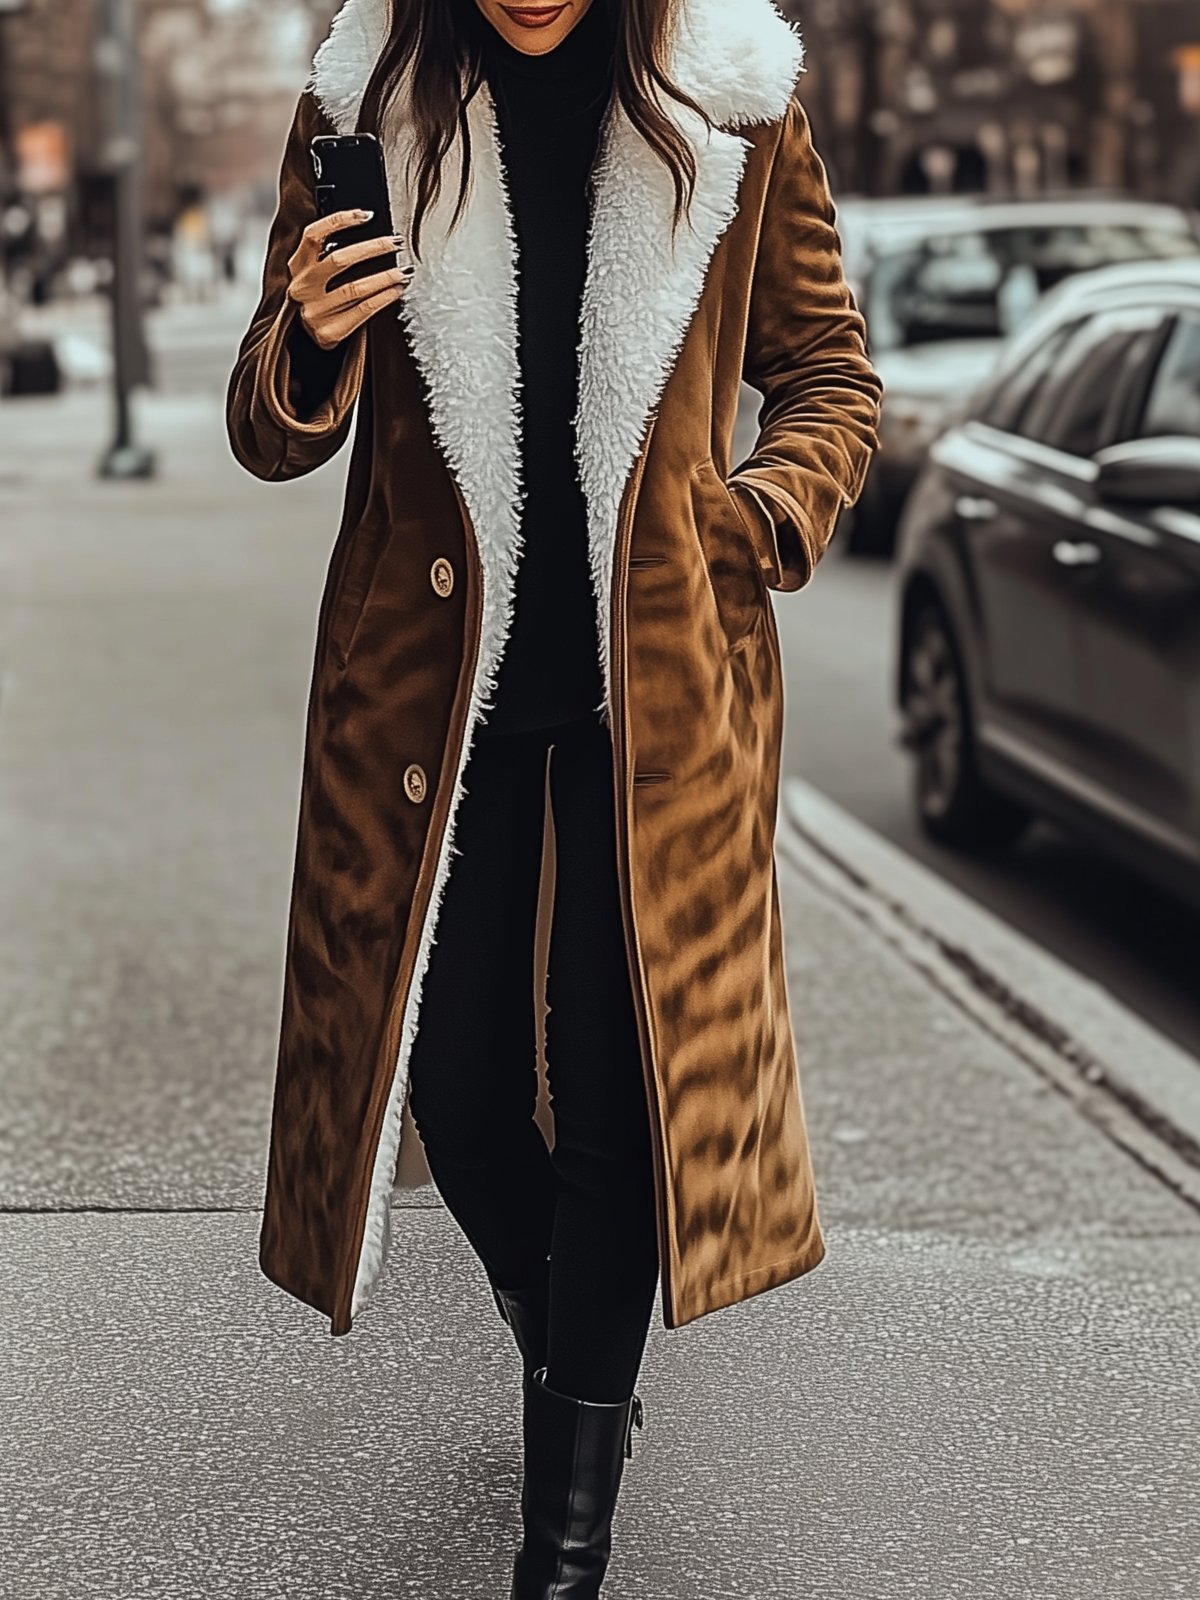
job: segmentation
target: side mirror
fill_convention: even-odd
[[[1184,436],[1164,436],[1125,442],[1108,447],[1093,457],[1097,468],[1096,488],[1100,499],[1111,503],[1150,506],[1200,506],[1200,439]]]

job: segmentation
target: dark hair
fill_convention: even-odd
[[[390,30],[368,82],[359,116],[359,129],[378,134],[387,108],[411,67],[411,111],[417,134],[413,152],[416,198],[410,245],[419,256],[422,221],[441,193],[443,165],[459,132],[463,139],[458,198],[452,225],[460,218],[470,181],[471,153],[466,109],[483,81],[483,33],[491,25],[473,0],[390,0]],[[591,0],[608,11],[615,48],[613,90],[634,127],[670,171],[675,187],[675,227],[687,212],[694,191],[696,167],[693,149],[664,111],[659,96],[664,94],[709,121],[702,107],[669,80],[665,62],[678,0]]]

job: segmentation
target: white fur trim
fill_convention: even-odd
[[[371,72],[385,42],[390,21],[390,0],[345,0],[332,20],[329,33],[316,52],[306,86],[313,91],[339,132],[355,132],[359,110]]]
[[[742,126],[772,121],[783,115],[803,63],[803,48],[797,29],[778,12],[771,0],[679,0],[677,34],[672,47],[671,77],[701,105],[714,122]],[[390,27],[390,0],[344,0],[315,58],[308,83],[337,124],[352,129],[371,72]]]
[[[496,675],[510,629],[521,540],[520,439],[516,248],[491,100],[485,85],[469,108],[473,173],[467,204],[453,233],[446,232],[457,196],[457,163],[452,152],[441,197],[423,227],[422,257],[400,309],[426,389],[432,429],[470,510],[483,570],[481,644],[452,798],[402,1021],[399,1051],[372,1174],[366,1223],[352,1300],[352,1316],[367,1303],[387,1258],[391,1236],[390,1201],[404,1124],[403,1115],[420,999],[450,865],[466,760],[496,688]],[[587,504],[590,563],[600,625],[598,644],[605,678],[605,715],[612,721],[610,598],[619,506],[642,436],[694,315],[713,253],[734,215],[749,143],[719,127],[709,135],[696,114],[666,99],[664,107],[696,149],[697,183],[691,219],[672,237],[674,191],[668,172],[617,106],[608,122],[596,169],[596,195],[580,346],[579,467]],[[746,126],[783,117],[804,57],[800,37],[769,0],[681,0],[670,75],[719,125]],[[315,58],[308,84],[339,131],[355,131],[363,93],[390,26],[390,0],[345,0]],[[403,89],[392,106],[383,142],[395,228],[408,234],[414,205],[408,188],[411,138]]]
[[[712,255],[736,213],[738,194],[750,146],[745,139],[718,126],[710,132],[695,112],[666,100],[665,109],[690,142],[696,157],[696,186],[688,222],[673,237],[674,189],[670,174],[620,109],[596,168],[596,201],[583,310],[577,435],[580,476],[588,508],[590,561],[600,629],[599,647],[606,688],[603,710],[610,727],[614,700],[610,600],[620,504],[650,415],[656,406],[700,300]],[[804,58],[800,37],[767,0],[739,0],[736,8],[725,0],[684,0],[674,46],[671,75],[678,87],[691,95],[715,123],[743,127],[783,116]]]
[[[390,1200],[404,1125],[403,1114],[421,994],[454,849],[455,822],[464,792],[463,774],[478,728],[493,700],[500,660],[511,626],[520,539],[521,505],[518,393],[516,244],[501,165],[494,109],[486,85],[469,108],[473,177],[467,203],[454,232],[447,231],[457,196],[457,182],[447,182],[426,220],[421,262],[401,306],[417,364],[424,378],[434,435],[464,495],[476,533],[483,575],[480,653],[470,695],[464,739],[432,890],[404,1012],[397,1064],[373,1169],[367,1220],[352,1303],[352,1316],[366,1304],[390,1245]],[[399,179],[406,169],[398,135],[389,175],[394,224],[407,233],[411,218],[411,201]]]
[[[745,126],[774,121],[784,115],[805,59],[800,32],[777,11],[771,0],[681,0],[670,77],[696,100],[715,124]]]
[[[604,719],[612,727],[614,697],[611,598],[620,507],[649,417],[656,405],[700,299],[711,255],[734,216],[749,145],[742,137],[717,129],[706,139],[704,125],[696,115],[680,107],[675,119],[691,138],[696,156],[696,185],[690,215],[673,240],[674,187],[668,170],[621,111],[596,170],[596,199],[582,316],[579,407],[576,424],[577,456],[588,515],[589,557],[599,625],[599,652],[605,683]]]

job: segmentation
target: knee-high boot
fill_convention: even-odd
[[[632,1455],[632,1431],[643,1424],[641,1399],[635,1394],[624,1402],[604,1404],[578,1400],[545,1386],[545,1367],[526,1377],[524,1388],[524,1478],[521,1502],[524,1541],[515,1561],[511,1600],[597,1600],[611,1554],[612,1525],[625,1459]]]

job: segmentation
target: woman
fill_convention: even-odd
[[[260,478],[293,479],[330,460],[356,424],[345,507],[321,608],[310,702],[261,1259],[266,1275],[347,1332],[378,1277],[389,1246],[390,1196],[417,1128],[437,1188],[479,1257],[524,1361],[524,1531],[513,1596],[597,1596],[608,1559],[611,1519],[639,1401],[634,1391],[659,1276],[667,1328],[803,1276],[824,1256],[794,1053],[773,859],[782,723],[781,661],[769,592],[807,583],[843,508],[858,496],[874,444],[880,391],[844,279],[826,179],[794,91],[802,47],[769,0],[345,0],[299,102],[285,155],[261,298],[229,384],[228,423],[234,454]],[[315,221],[309,143],[317,133],[379,131],[397,236],[329,250],[347,215]],[[531,1121],[536,1089],[533,968],[547,784],[556,859],[546,1039],[554,1153]],[[756,451],[730,478],[731,439],[743,373],[766,397]],[[373,257],[378,271],[331,291],[341,268]]]

